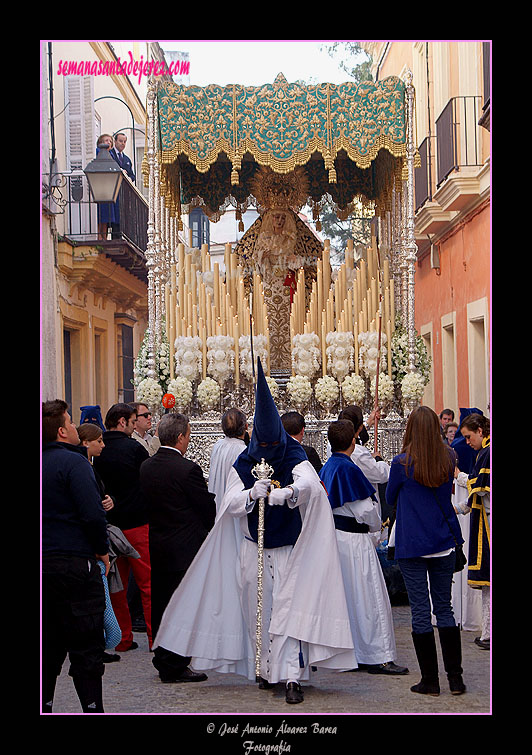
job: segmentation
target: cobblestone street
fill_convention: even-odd
[[[242,677],[211,672],[206,682],[194,684],[162,684],[153,665],[145,634],[134,634],[140,648],[122,654],[120,662],[106,664],[104,679],[104,706],[107,714],[212,714],[216,732],[225,725],[222,714],[238,714],[241,732],[248,716],[268,714],[285,717],[320,714],[316,720],[326,727],[329,715],[362,714],[490,714],[490,653],[474,645],[475,632],[462,631],[462,642],[464,677],[467,693],[458,697],[450,694],[443,669],[439,645],[441,695],[436,697],[418,695],[410,692],[410,686],[418,682],[420,677],[410,634],[410,607],[401,605],[393,607],[397,649],[396,663],[408,666],[410,674],[393,678],[369,674],[363,671],[339,673],[318,670],[304,686],[305,702],[296,706],[286,705],[282,683],[271,690],[260,690],[257,685]],[[53,713],[82,713],[68,670],[67,659],[57,686]],[[210,722],[205,719],[204,727]]]

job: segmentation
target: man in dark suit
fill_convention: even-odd
[[[127,137],[122,133],[117,133],[115,136],[115,142],[114,147],[110,150],[110,154],[120,166],[124,169],[134,184],[136,177],[132,165],[132,161],[125,153],[125,149],[127,141]]]
[[[114,147],[108,152],[111,156],[126,173],[133,183],[135,182],[135,174],[133,170],[131,159],[124,152],[127,141],[127,137],[120,132],[115,135],[115,140]],[[113,238],[120,238],[120,196],[114,206],[114,220],[111,221],[112,235]]]
[[[142,492],[148,502],[150,535],[149,539],[151,562],[151,600],[153,637],[157,633],[165,608],[215,521],[216,510],[214,494],[209,492],[201,469],[198,464],[184,457],[189,443],[191,431],[188,417],[177,413],[170,413],[163,416],[157,430],[161,446],[156,453],[142,464],[140,471],[140,484]],[[190,659],[171,652],[161,647],[155,647],[153,663],[157,669],[162,682],[193,682],[206,680],[207,676],[193,672],[188,667]]]
[[[303,415],[295,411],[291,411],[284,414],[281,418],[282,423],[287,433],[301,444],[307,455],[308,459],[315,468],[318,475],[323,465],[318,453],[314,447],[302,443],[305,430],[305,421]]]

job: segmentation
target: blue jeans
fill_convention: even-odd
[[[424,558],[420,557],[397,559],[406,586],[412,615],[412,631],[416,633],[424,633],[433,631],[431,613],[435,614],[438,627],[455,627],[455,621],[451,603],[451,595],[453,571],[455,562],[455,555],[454,551],[447,556]]]

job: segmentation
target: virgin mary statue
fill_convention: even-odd
[[[289,370],[291,365],[290,322],[290,310],[296,286],[298,270],[303,267],[305,275],[305,286],[307,303],[316,273],[317,259],[321,257],[323,248],[321,241],[298,214],[308,199],[308,192],[306,178],[303,170],[297,168],[289,174],[278,174],[267,167],[261,167],[254,180],[253,194],[257,201],[260,216],[242,237],[235,249],[249,286],[253,272],[260,273],[266,302],[270,335],[270,368],[277,371]]]

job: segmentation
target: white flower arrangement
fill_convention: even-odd
[[[193,381],[201,375],[202,367],[202,340],[197,336],[179,336],[175,339],[174,346],[175,350],[174,354],[175,366],[175,371],[177,376],[185,378],[190,381]]]
[[[163,392],[170,378],[170,346],[165,336],[159,346],[158,355],[158,370],[159,382],[163,389]]]
[[[265,376],[266,381],[270,390],[273,400],[276,401],[279,395],[279,387],[275,379],[270,376]]]
[[[184,407],[190,404],[193,396],[193,389],[192,382],[186,378],[181,376],[179,376],[169,381],[167,389],[167,392],[171,394],[175,397],[177,406],[185,408]]]
[[[137,357],[134,363],[134,370],[133,385],[137,388],[141,381],[143,381],[147,376],[147,362],[149,331],[150,330],[146,329]]]
[[[312,333],[296,334],[292,340],[292,366],[295,373],[310,378],[312,378],[319,369],[321,365],[321,354],[319,346],[320,344],[319,338],[316,333]]]
[[[395,382],[399,384],[402,380],[409,370],[409,353],[408,334],[402,323],[399,315],[396,319],[396,326],[391,339],[392,365],[392,375]],[[422,376],[426,385],[430,378],[431,361],[423,337],[415,333],[415,368]]]
[[[352,374],[345,377],[341,384],[342,392],[344,399],[350,404],[360,405],[364,403],[366,392],[366,385],[363,378],[356,374]]]
[[[307,404],[312,395],[312,386],[309,378],[303,375],[294,375],[296,376],[291,376],[287,382],[286,387],[287,392],[291,399],[296,405],[301,407]]]
[[[162,400],[163,392],[161,387],[156,379],[150,378],[144,378],[138,385],[136,389],[137,401],[146,405],[151,408],[158,406]]]
[[[401,382],[401,391],[402,395],[405,400],[420,400],[423,395],[425,386],[425,381],[422,375],[418,372],[408,372],[403,378]]]
[[[207,338],[207,371],[222,387],[234,369],[234,340],[232,336],[219,335],[215,336],[211,336]]]
[[[248,379],[252,379],[253,373],[252,357],[250,336],[244,335],[239,336],[239,348],[240,370]],[[253,354],[255,365],[255,375],[257,368],[257,358],[260,357],[262,365],[266,365],[268,356],[268,338],[264,335],[259,334],[253,337]]]
[[[378,398],[379,402],[385,402],[393,400],[394,396],[394,383],[387,373],[379,373]],[[370,385],[370,392],[372,397],[375,398],[376,382],[376,374],[371,378]]]
[[[316,399],[320,405],[327,407],[331,406],[336,400],[339,394],[339,385],[337,380],[331,376],[327,375],[318,379],[316,383],[314,391],[315,393]]]
[[[205,377],[199,384],[197,388],[197,398],[201,407],[205,409],[211,409],[216,405],[219,400],[221,391],[220,386],[217,381],[210,377]]]
[[[338,332],[332,331],[327,334],[326,339],[327,344],[330,344],[326,347],[327,361],[327,368],[340,383],[353,368],[353,362],[354,348],[353,349],[354,335],[350,332]]]
[[[358,338],[359,344],[359,368],[364,376],[370,378],[377,373],[377,361],[379,353],[378,344],[379,335],[377,331],[367,331],[359,334]],[[385,345],[387,340],[386,335],[381,332],[381,345],[380,360],[382,364],[386,358],[387,350]]]

